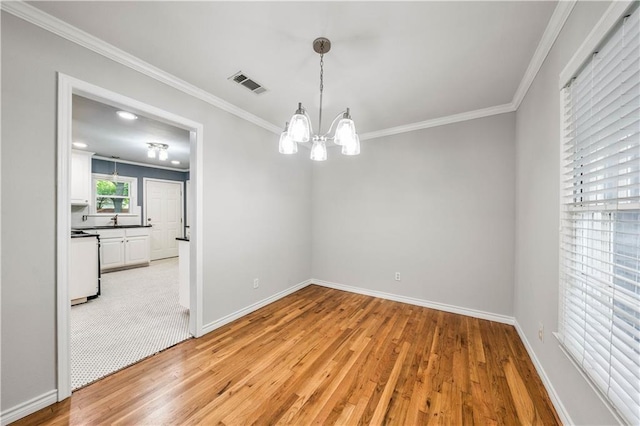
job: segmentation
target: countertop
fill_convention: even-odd
[[[102,226],[80,227],[73,227],[72,230],[92,230],[113,229],[117,229],[138,228],[148,228],[153,226],[151,225],[120,225],[116,226],[110,225],[106,225],[108,226]]]

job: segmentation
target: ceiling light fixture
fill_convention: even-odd
[[[279,152],[285,154],[293,154],[297,152],[297,144],[312,141],[310,159],[316,161],[323,161],[327,159],[326,141],[331,141],[336,145],[342,146],[342,155],[358,155],[360,151],[360,141],[355,129],[355,124],[351,118],[349,108],[337,115],[326,133],[322,135],[322,110],[324,83],[324,54],[330,52],[331,42],[327,38],[319,37],[313,41],[313,50],[320,55],[320,91],[318,133],[313,133],[310,117],[300,102],[298,108],[280,136]],[[334,135],[330,135],[337,121],[337,125]]]
[[[88,145],[86,143],[82,142],[74,142],[71,144],[75,147],[80,148],[87,148]]]
[[[124,111],[117,111],[117,115],[122,118],[128,120],[135,120],[139,117],[134,114],[130,112]]]
[[[179,165],[180,163],[180,161],[176,160],[172,160],[171,163],[175,165]]]
[[[167,152],[169,146],[167,144],[155,143],[147,143],[148,149],[147,154],[148,158],[156,158],[156,153],[159,160],[162,161],[166,161],[168,158],[168,150]]]
[[[119,176],[117,170],[117,160],[121,157],[115,156],[110,157],[113,159],[114,166],[114,170],[111,175],[111,179],[114,183],[115,182],[117,181]]]

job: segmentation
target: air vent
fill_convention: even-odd
[[[229,77],[229,80],[233,81],[243,86],[251,91],[256,94],[260,94],[268,91],[264,87],[252,79],[250,78],[240,71]]]

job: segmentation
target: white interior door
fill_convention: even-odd
[[[145,181],[145,209],[146,223],[152,225],[150,234],[151,238],[151,248],[150,259],[154,260],[178,256],[178,246],[176,238],[182,236],[182,217],[183,213],[182,190],[182,182],[163,181],[147,179]]]

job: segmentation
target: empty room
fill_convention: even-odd
[[[2,425],[187,424],[640,425],[640,9],[638,1],[479,1],[163,1],[1,1],[0,292],[0,421]]]

